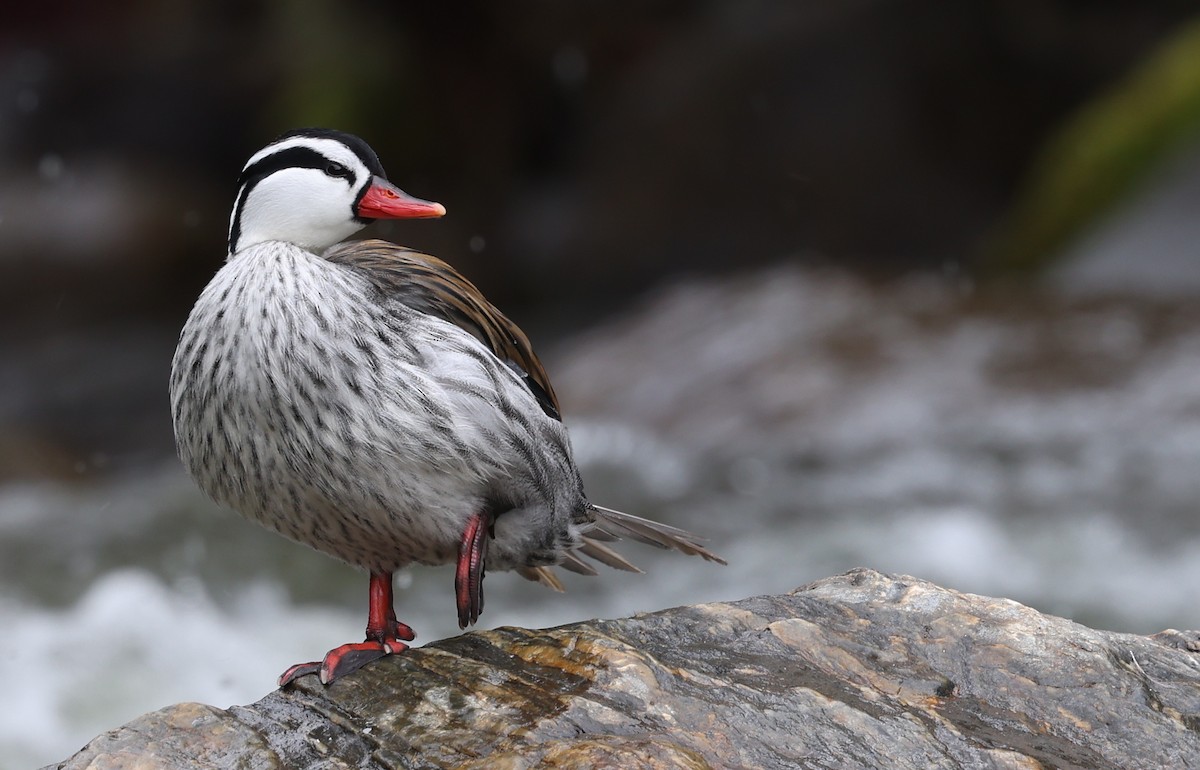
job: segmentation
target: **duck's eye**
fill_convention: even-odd
[[[350,176],[350,170],[342,164],[330,161],[326,166],[324,170],[327,175],[338,178],[345,178]]]

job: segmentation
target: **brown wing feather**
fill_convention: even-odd
[[[442,260],[383,240],[371,239],[336,244],[323,254],[324,259],[358,270],[384,294],[398,299],[413,308],[455,324],[480,340],[499,358],[518,369],[548,415],[561,420],[558,400],[545,370],[523,331],[485,298],[471,282]]]

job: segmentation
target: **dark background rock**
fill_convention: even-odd
[[[1187,647],[1197,635],[1172,631],[1161,639],[1092,630],[1008,601],[955,592],[914,578],[861,570],[813,583],[786,595],[686,607],[614,621],[594,621],[542,631],[507,628],[467,634],[382,660],[325,689],[311,676],[250,706],[222,710],[190,703],[169,707],[101,736],[59,769],[124,767],[271,768],[611,767],[930,768],[1055,768],[1128,770],[1190,767],[1200,753],[1200,665]]]

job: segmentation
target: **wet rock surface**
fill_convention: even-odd
[[[311,676],[250,706],[225,709],[183,703],[149,714],[97,738],[60,768],[528,768],[753,767],[808,768],[1181,768],[1194,766],[1200,754],[1200,670],[1195,633],[1172,631],[1151,637],[1094,630],[1005,600],[960,593],[914,578],[860,570],[810,584],[785,595],[685,607],[613,621],[594,621],[545,630],[506,628],[466,634],[380,661],[326,688]]]

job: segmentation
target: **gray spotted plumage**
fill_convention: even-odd
[[[591,516],[563,424],[546,413],[520,375],[494,355],[476,336],[445,320],[415,310],[400,298],[381,292],[363,269],[336,263],[285,242],[267,242],[234,254],[203,292],[184,327],[173,366],[171,393],[179,453],[196,481],[214,499],[284,535],[372,571],[390,571],[410,563],[438,564],[453,561],[466,519],[485,507],[497,517],[487,566],[496,570],[555,563],[561,550],[576,547]]]
[[[409,196],[387,181],[375,153],[359,138],[322,128],[291,131],[251,157],[241,174],[230,224],[228,259],[199,297],[183,329],[173,362],[170,389],[177,448],[185,467],[208,496],[277,532],[372,573],[367,641],[332,649],[321,663],[300,664],[285,672],[281,684],[314,672],[326,683],[382,655],[401,651],[414,636],[392,611],[391,573],[409,564],[456,564],[455,587],[461,625],[473,623],[483,605],[483,570],[511,570],[561,591],[550,565],[594,575],[587,557],[617,569],[638,569],[604,543],[625,538],[721,562],[688,532],[594,505],[586,499],[553,387],[525,334],[447,263],[383,241],[340,242],[374,218],[441,217],[444,207]]]

